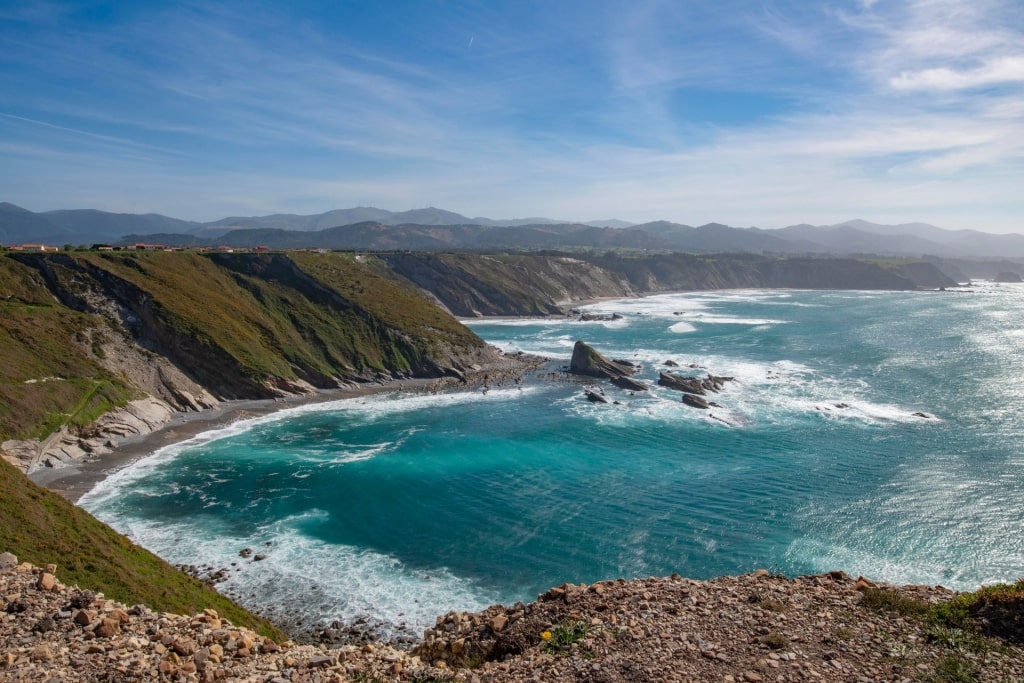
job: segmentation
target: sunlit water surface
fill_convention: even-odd
[[[418,633],[443,612],[531,598],[554,584],[677,573],[702,578],[766,568],[794,576],[834,569],[900,583],[938,583],[960,589],[1024,577],[1024,416],[1024,287],[983,285],[970,292],[924,293],[756,291],[670,295],[590,305],[591,312],[624,316],[616,321],[526,320],[473,322],[477,334],[504,350],[544,354],[567,363],[575,340],[583,339],[608,355],[642,363],[641,378],[653,384],[668,359],[680,364],[676,371],[734,376],[709,412],[684,407],[678,393],[660,388],[635,396],[606,384],[604,391],[620,405],[589,403],[577,382],[530,380],[523,387],[438,395],[386,395],[305,407],[239,423],[169,448],[107,479],[81,501],[86,508],[170,561],[231,569],[220,589],[270,617],[309,624],[366,619],[387,634]],[[259,562],[237,556],[246,546],[267,557]]]

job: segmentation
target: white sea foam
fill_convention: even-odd
[[[300,616],[306,625],[326,626],[336,620],[349,624],[363,618],[383,636],[419,637],[425,628],[433,625],[437,616],[453,609],[475,611],[499,601],[501,597],[440,567],[423,569],[408,567],[394,557],[365,549],[325,543],[302,532],[303,524],[327,518],[326,512],[315,511],[282,519],[244,537],[215,533],[199,524],[132,521],[126,528],[116,519],[106,519],[143,546],[174,563],[207,565],[213,569],[228,569],[227,578],[217,589],[253,610],[280,623],[293,623]],[[239,558],[239,550],[251,547],[255,553],[267,556],[260,561]]]
[[[680,322],[670,325],[669,330],[676,333],[686,333],[693,332],[697,329],[692,323],[686,322]]]
[[[608,398],[623,403],[614,410],[601,412],[605,406],[589,404],[580,391],[569,404],[571,413],[587,416],[605,424],[624,424],[635,419],[674,422],[681,420],[706,420],[733,427],[757,427],[766,424],[781,424],[814,418],[858,421],[873,424],[942,422],[940,417],[919,408],[870,401],[871,388],[865,380],[843,381],[827,376],[803,364],[787,360],[763,362],[714,355],[672,358],[682,367],[664,366],[665,353],[654,349],[639,349],[630,354],[619,353],[622,349],[610,348],[607,355],[642,363],[643,371],[635,377],[648,383],[651,391],[630,396],[626,392],[596,381],[595,386],[604,388]],[[680,393],[656,385],[658,373],[663,371],[688,376],[702,377],[708,374],[732,377],[719,393],[709,393],[705,398],[720,405],[707,411],[680,409]]]

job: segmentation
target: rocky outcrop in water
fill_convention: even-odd
[[[682,400],[683,403],[691,407],[706,410],[711,407],[711,403],[701,396],[690,393],[684,393]]]
[[[623,376],[610,378],[611,383],[620,388],[630,391],[648,391],[649,389],[648,385],[642,382]]]
[[[632,376],[636,371],[636,367],[626,362],[609,359],[579,339],[574,346],[569,369],[569,373],[604,379],[611,379]]]
[[[708,392],[720,392],[726,382],[733,381],[733,377],[716,376],[709,374],[704,378],[679,376],[671,373],[662,372],[659,376],[658,384],[670,389],[694,395],[704,395]]]

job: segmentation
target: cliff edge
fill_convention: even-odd
[[[698,582],[677,576],[553,588],[533,603],[493,607],[479,614],[451,613],[442,617],[412,652],[381,643],[328,649],[277,642],[233,624],[215,609],[198,610],[192,616],[158,613],[143,605],[130,606],[60,583],[58,565],[36,567],[0,553],[0,680],[170,681],[304,683],[461,681],[466,683],[545,682],[615,683],[686,681],[737,683],[816,681],[826,682],[1019,681],[1024,674],[1024,650],[1019,622],[1024,584],[960,596],[938,587],[880,587],[838,572],[792,580],[759,572]]]

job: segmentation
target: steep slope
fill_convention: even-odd
[[[80,588],[103,592],[107,597],[129,604],[144,604],[161,611],[189,614],[211,607],[236,624],[247,626],[267,635],[279,637],[281,633],[265,620],[254,615],[140,547],[60,496],[34,484],[0,457],[0,548],[13,553],[21,560],[43,565],[55,561],[60,562],[60,575],[64,582],[77,584]]]
[[[413,288],[400,285],[380,263],[344,254],[210,254],[150,252],[84,253],[14,254],[0,258],[0,344],[5,361],[0,368],[0,439],[12,460],[27,471],[104,453],[110,439],[150,431],[178,410],[199,410],[225,399],[273,397],[399,377],[461,377],[475,366],[492,364],[498,357],[484,342]]]
[[[0,365],[0,439],[45,437],[63,424],[85,426],[112,408],[140,395],[130,384],[103,366],[100,361],[102,339],[113,331],[97,317],[71,310],[54,300],[37,271],[10,258],[0,258],[0,351],[4,360]]]
[[[700,255],[680,253],[641,255],[627,255],[609,252],[602,255],[511,254],[497,255],[400,253],[380,256],[397,275],[428,292],[457,316],[559,314],[570,303],[598,298],[630,296],[655,292],[748,288],[863,289],[906,290],[956,285],[931,263],[906,261],[870,261],[847,259],[775,258],[749,254]]]
[[[349,381],[368,381],[384,373],[436,377],[451,372],[454,364],[466,365],[462,355],[482,352],[486,345],[416,293],[400,289],[349,254],[217,254],[128,252],[124,253],[85,253],[53,256],[23,255],[16,258],[42,272],[53,294],[70,309],[100,314],[113,304],[113,313],[143,346],[165,356],[219,398],[266,398],[285,392],[302,391],[305,384],[327,389]],[[398,317],[396,310],[416,311],[418,316]]]
[[[575,257],[513,254],[488,255],[392,253],[380,257],[395,274],[428,292],[454,314],[460,316],[501,315],[523,316],[561,313],[564,305],[573,301],[601,297],[622,297],[635,295],[639,291],[624,282],[620,276]]]

